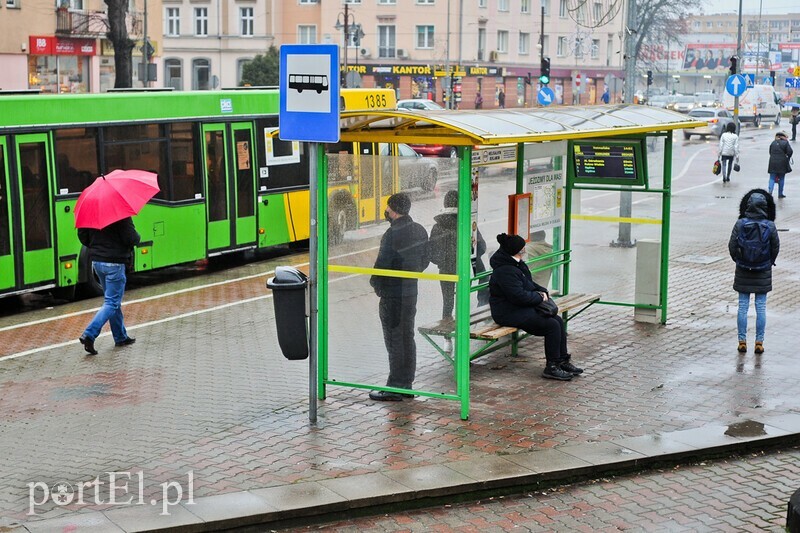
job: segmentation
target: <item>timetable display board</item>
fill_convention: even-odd
[[[633,140],[612,140],[596,139],[598,140],[572,141],[570,145],[570,151],[573,167],[575,183],[609,184],[622,185],[645,185],[647,173],[646,162],[643,157],[644,147],[644,141],[639,139]]]

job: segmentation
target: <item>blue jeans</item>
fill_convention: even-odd
[[[766,321],[766,313],[767,293],[755,294],[756,324],[756,336],[755,340],[763,342],[765,333]],[[738,341],[746,341],[747,323],[747,316],[749,308],[750,298],[750,293],[739,292],[739,302],[737,322],[738,332]]]
[[[104,302],[91,322],[84,331],[84,335],[92,340],[96,339],[105,323],[109,322],[111,330],[115,343],[119,343],[127,339],[128,335],[123,322],[123,314],[121,308],[121,303],[124,293],[126,282],[126,264],[117,263],[97,262],[93,261],[92,266],[99,279],[104,291]]]
[[[775,183],[778,182],[779,196],[783,196],[784,192],[785,174],[770,173],[769,180],[769,185],[768,191],[771,195],[774,188]]]

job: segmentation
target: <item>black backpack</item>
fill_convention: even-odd
[[[739,250],[739,257],[736,261],[737,265],[746,269],[760,271],[769,269],[772,265],[771,252],[771,245],[772,227],[768,220],[764,219],[754,219],[744,218],[738,236],[737,243]]]

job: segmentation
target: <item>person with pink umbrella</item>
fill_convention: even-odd
[[[130,262],[133,249],[140,241],[140,234],[136,231],[131,215],[137,214],[147,201],[159,191],[156,174],[135,170],[117,170],[107,175],[98,177],[95,182],[83,191],[75,206],[75,217],[79,240],[88,250],[93,269],[104,291],[104,302],[79,339],[86,352],[91,355],[97,355],[94,343],[105,323],[108,321],[116,347],[129,346],[135,342],[135,338],[129,336],[125,327],[121,306],[126,284],[126,266]]]

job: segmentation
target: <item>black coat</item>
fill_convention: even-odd
[[[790,159],[793,155],[793,151],[791,145],[787,140],[782,138],[774,140],[769,147],[769,154],[768,173],[773,174],[785,174],[791,172],[790,163]]]
[[[453,208],[446,208],[443,212],[434,217],[435,223],[431,230],[429,241],[430,262],[438,266],[439,272],[445,274],[455,274],[457,267],[457,210]],[[480,232],[477,230],[476,257],[474,268],[478,273],[485,270],[481,257],[486,251],[486,244]]]
[[[491,257],[490,264],[493,269],[489,284],[490,296],[490,305],[492,317],[499,325],[503,325],[517,327],[528,319],[531,313],[535,313],[534,307],[544,299],[540,293],[548,293],[547,289],[534,282],[528,266],[499,248]]]
[[[762,190],[756,190],[749,192],[741,202],[746,205],[740,207],[740,217],[734,225],[729,242],[729,252],[731,257],[735,262],[741,255],[738,244],[738,236],[745,218],[759,220],[764,219],[768,220],[772,228],[772,233],[770,245],[773,265],[779,253],[780,245],[778,234],[774,224],[775,207],[771,195]],[[772,288],[772,274],[771,267],[765,270],[752,270],[736,265],[733,288],[738,292],[760,294],[770,292]]]
[[[136,230],[131,217],[127,217],[100,230],[91,228],[78,228],[78,235],[80,242],[89,249],[89,253],[91,261],[126,264],[130,262],[133,247],[140,242],[140,235]]]
[[[378,269],[400,270],[418,272],[424,271],[430,263],[428,252],[428,236],[424,227],[414,221],[410,216],[406,215],[392,220],[390,226],[382,237],[378,254],[374,267]],[[370,279],[370,283],[378,297],[389,297],[416,296],[418,292],[417,279],[413,279],[373,275]]]

